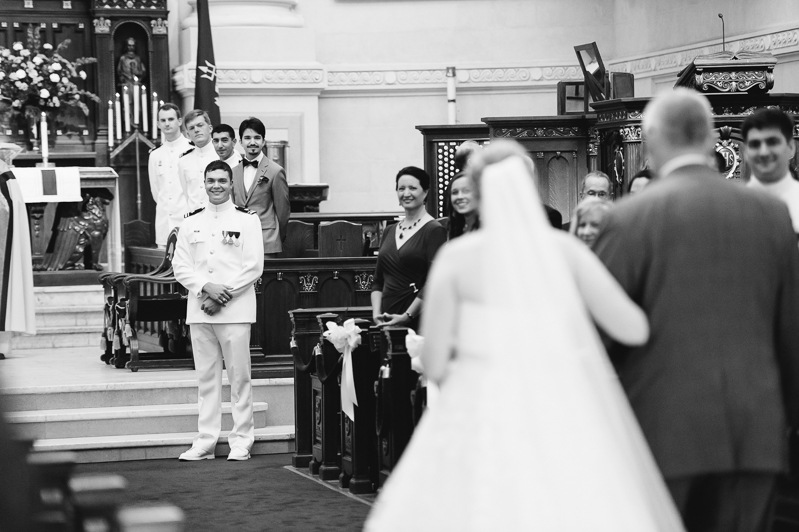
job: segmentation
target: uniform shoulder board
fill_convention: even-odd
[[[154,152],[157,148],[158,150],[158,147],[154,147],[149,150],[148,154],[152,154],[152,152]]]
[[[191,212],[184,215],[184,218],[188,218],[188,217],[192,216],[201,212],[206,208],[203,207],[201,208],[199,208]]]
[[[235,208],[237,210],[244,213],[249,214],[256,214],[256,212],[240,206],[236,205]]]
[[[192,152],[195,148],[193,147],[191,148],[179,156],[182,157]]]

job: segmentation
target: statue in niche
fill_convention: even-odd
[[[143,83],[143,78],[146,72],[144,64],[139,56],[136,52],[137,46],[135,39],[131,37],[126,40],[126,51],[120,58],[117,67],[117,86],[121,95],[124,86],[128,86],[128,92],[132,97],[133,93],[134,77],[138,79],[139,84]]]

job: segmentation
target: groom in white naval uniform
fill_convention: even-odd
[[[180,455],[180,460],[194,460],[213,459],[215,448],[221,429],[222,370],[224,361],[231,387],[231,406],[234,425],[227,441],[231,450],[227,460],[248,460],[254,440],[254,427],[249,344],[251,323],[256,321],[256,302],[254,284],[263,274],[264,255],[260,221],[256,214],[233,204],[231,199],[232,171],[225,162],[216,160],[206,166],[204,183],[209,205],[187,215],[179,231],[173,266],[176,279],[188,290],[187,322],[191,328],[191,337],[198,382],[198,401],[199,405],[198,434],[189,450]]]

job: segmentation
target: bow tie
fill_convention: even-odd
[[[252,167],[257,169],[259,162],[256,158],[256,160],[249,160],[245,158],[242,158],[242,167],[243,169],[247,167],[248,166],[252,166]]]

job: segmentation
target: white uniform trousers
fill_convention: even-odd
[[[221,430],[222,372],[224,362],[230,383],[233,427],[229,437],[230,448],[239,447],[250,450],[254,441],[254,428],[250,354],[249,345],[251,324],[247,323],[219,324],[192,323],[191,328],[191,337],[195,366],[198,376],[198,400],[199,408],[198,433],[192,445],[213,453]]]
[[[167,213],[166,209],[162,209],[157,206],[156,211],[155,225],[156,229],[156,243],[158,247],[165,248],[168,237],[169,234],[174,227],[180,227],[183,220],[183,214],[179,215],[171,216]]]

